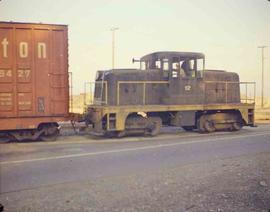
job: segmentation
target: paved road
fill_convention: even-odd
[[[123,209],[127,211],[168,211],[196,211],[203,210],[208,211],[212,208],[205,205],[206,199],[199,205],[188,203],[197,193],[191,190],[189,186],[195,181],[208,186],[213,176],[225,176],[223,165],[237,163],[239,167],[230,167],[231,173],[237,172],[244,167],[259,169],[258,175],[249,175],[255,170],[248,170],[247,174],[251,180],[259,180],[263,187],[269,188],[270,182],[270,173],[264,171],[269,163],[261,164],[253,161],[261,160],[270,161],[270,125],[262,125],[257,128],[245,128],[238,132],[218,132],[211,135],[173,131],[171,134],[165,133],[155,138],[143,137],[132,137],[120,139],[102,139],[94,140],[89,137],[62,137],[58,142],[17,143],[0,144],[0,202],[5,205],[7,210],[29,211],[43,210],[47,209],[60,211],[70,209],[80,211],[117,211]],[[253,209],[260,211],[270,209],[270,197],[269,190],[265,190],[261,195],[261,204],[249,206]],[[183,186],[178,185],[178,178],[187,178],[194,180],[188,184],[187,192],[191,195],[185,200],[183,196],[177,197],[177,192],[183,192]],[[151,181],[165,182],[170,178],[172,183],[177,183],[170,190],[160,189],[157,193]],[[139,188],[139,193],[131,200],[126,198]],[[146,195],[142,200],[140,196],[144,196],[147,189],[154,189],[153,194]],[[163,196],[164,202],[153,199],[157,194]],[[231,179],[229,175],[224,181],[232,183],[238,179]],[[226,190],[226,184],[218,190],[221,191]],[[234,204],[237,210],[241,211],[240,205]],[[84,189],[90,185],[92,189]],[[140,185],[145,185],[141,189]]]

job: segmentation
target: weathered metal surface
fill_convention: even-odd
[[[64,120],[68,116],[69,110],[69,96],[68,73],[68,55],[67,32],[67,26],[63,25],[34,24],[24,23],[0,22],[0,124],[0,130],[15,129],[27,129],[36,128],[38,123]]]
[[[151,118],[153,116],[162,118],[162,122],[167,125],[182,126],[188,129],[193,129],[198,128],[196,124],[204,114],[210,114],[221,113],[226,114],[223,116],[219,115],[216,117],[224,117],[225,121],[228,117],[242,115],[243,124],[253,126],[254,124],[254,100],[251,104],[247,104],[250,100],[246,101],[246,105],[241,102],[239,77],[236,73],[217,70],[205,70],[204,66],[205,62],[203,53],[177,52],[156,52],[140,58],[141,69],[117,69],[105,71],[99,71],[97,74],[94,97],[99,100],[99,104],[91,105],[87,114],[88,120],[93,123],[95,132],[110,131],[121,131],[127,129],[127,121],[131,115],[136,117],[136,114],[142,112]],[[218,127],[228,128],[228,126],[237,128],[236,124],[238,119],[234,117],[234,123],[219,123]],[[211,131],[211,127],[207,121],[206,125],[207,131]]]
[[[174,114],[173,113],[170,121],[170,125],[175,126],[193,126],[196,120],[196,112],[198,111],[179,111]]]
[[[132,69],[117,69],[105,71],[99,71],[97,75],[95,94],[95,99],[101,99],[103,104],[114,105],[160,105],[189,104],[227,103],[236,103],[240,102],[239,76],[235,73],[217,70],[204,70],[204,55],[200,53],[172,52],[156,52],[142,57],[140,61],[144,64],[145,68],[140,70]],[[202,67],[198,66],[201,61]]]
[[[211,114],[201,115],[197,122],[197,127],[199,131],[203,133],[206,132],[212,132],[220,130],[228,130],[233,131],[240,130],[244,124],[240,113],[238,112],[231,111],[229,112],[217,113]]]
[[[125,121],[129,114],[141,112],[149,113],[152,112],[164,112],[187,111],[218,111],[239,111],[242,115],[243,120],[245,121],[245,125],[249,125],[254,126],[254,104],[248,104],[238,103],[236,104],[226,104],[192,105],[139,105],[131,107],[132,106],[91,106],[90,108],[96,112],[94,113],[91,111],[88,113],[93,115],[88,119],[91,120],[95,123],[95,127],[101,126],[102,119],[108,114],[116,114],[116,128],[110,130],[115,130],[120,131],[125,129]],[[95,128],[94,131],[102,131],[102,128],[97,129]],[[186,122],[182,122],[184,127]],[[105,128],[109,131],[110,129]],[[187,121],[190,123],[190,120]]]

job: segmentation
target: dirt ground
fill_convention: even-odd
[[[256,122],[263,123],[270,123],[270,108],[256,108],[255,112],[255,116]]]

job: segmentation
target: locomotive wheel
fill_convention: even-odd
[[[200,133],[205,133],[206,131],[206,129],[204,127],[204,120],[202,115],[197,121],[197,128]]]
[[[105,136],[109,138],[121,138],[125,136],[126,135],[126,131],[124,130],[122,131],[110,131],[105,133]]]
[[[150,136],[155,136],[159,134],[161,129],[162,123],[162,121],[160,117],[150,117],[149,120],[149,126],[147,128],[147,134],[152,135]]]
[[[126,135],[126,131],[124,130],[116,132],[116,136],[117,138],[121,138],[125,136]]]
[[[211,116],[205,115],[203,115],[198,119],[197,124],[197,129],[198,129],[200,133],[210,133],[216,131],[215,126],[213,122],[210,117]]]
[[[125,124],[126,134],[143,134],[153,136],[155,136],[159,134],[161,129],[162,123],[162,121],[160,117],[147,117],[138,116],[134,117],[128,117]]]
[[[214,123],[210,120],[205,120],[204,123],[204,127],[206,131],[206,132],[210,133],[215,131],[215,127]]]
[[[109,138],[113,138],[117,136],[116,135],[115,131],[112,132],[110,131],[106,132],[105,132],[104,136],[105,134],[105,137]]]
[[[222,131],[227,130],[236,131],[240,130],[243,126],[243,124],[241,116],[239,114],[231,113],[216,113],[212,114],[203,115],[198,119],[197,123],[197,127],[201,133],[208,132],[210,133],[216,131]]]
[[[232,129],[231,127],[232,131],[237,131],[241,129],[242,129],[243,125],[243,124],[238,122],[234,122],[232,125]]]

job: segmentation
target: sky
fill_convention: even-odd
[[[110,30],[113,26],[119,28],[115,35],[115,68],[138,68],[138,64],[132,64],[132,58],[139,58],[144,55],[156,51],[180,51],[201,52],[206,55],[206,69],[217,69],[238,72],[241,81],[256,81],[257,96],[261,93],[261,51],[257,46],[264,45],[269,46],[265,50],[265,95],[270,98],[270,1],[266,0],[75,0],[0,0],[0,21],[11,21],[41,23],[64,24],[69,25],[69,71],[73,71],[73,79],[74,93],[82,93],[85,81],[94,81],[97,70],[106,70],[112,68],[112,34]]]

